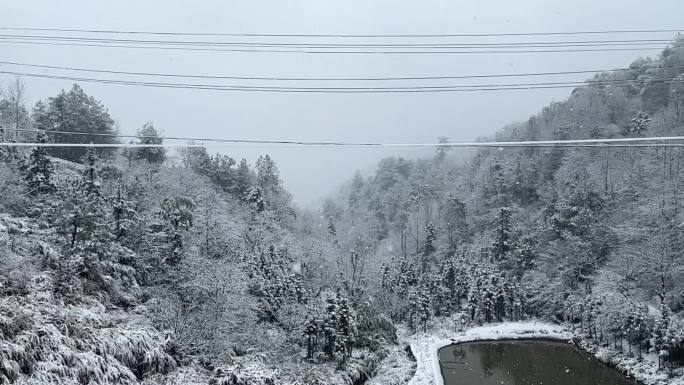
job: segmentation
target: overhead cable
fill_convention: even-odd
[[[573,35],[634,34],[673,33],[684,31],[684,29],[630,29],[567,31],[516,32],[482,33],[438,33],[408,34],[404,33],[398,34],[341,34],[303,33],[293,34],[277,33],[201,32],[169,31],[120,30],[112,29],[91,29],[32,27],[0,27],[0,30],[17,31],[38,31],[80,33],[115,34],[158,35],[185,36],[222,36],[245,37],[311,37],[334,38],[424,38],[447,37],[492,37],[515,36],[550,36]]]
[[[284,81],[388,81],[411,80],[437,80],[460,79],[512,77],[545,76],[599,73],[608,72],[637,71],[641,68],[622,68],[587,70],[545,72],[529,73],[491,74],[457,75],[408,76],[386,77],[305,77],[259,76],[208,75],[182,74],[176,74],[152,72],[144,72],[109,70],[99,69],[91,69],[79,67],[46,65],[25,63],[10,61],[0,61],[0,65],[8,65],[24,67],[50,69],[108,74],[142,76],[210,79],[225,80],[261,80]],[[684,65],[658,65],[660,66],[647,67],[647,69],[659,70],[670,69],[684,68]]]

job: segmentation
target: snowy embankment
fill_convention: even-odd
[[[461,332],[453,332],[445,328],[440,328],[435,332],[427,334],[417,334],[407,338],[417,362],[416,373],[408,385],[444,385],[439,364],[438,350],[443,347],[454,343],[487,340],[540,338],[570,341],[573,336],[559,325],[537,322],[509,322],[505,323],[472,328]]]
[[[578,345],[584,350],[592,354],[601,361],[614,367],[624,373],[627,373],[646,385],[684,385],[684,370],[681,368],[676,369],[672,374],[668,374],[667,369],[659,368],[658,356],[651,353],[644,353],[642,360],[612,347],[608,344],[599,344],[595,341],[590,339],[580,338]]]
[[[560,325],[540,322],[509,322],[472,328],[459,332],[454,332],[447,321],[442,321],[443,325],[437,325],[431,332],[408,335],[403,331],[399,335],[400,339],[409,344],[416,359],[416,371],[408,385],[444,385],[439,362],[438,351],[443,347],[454,343],[492,340],[540,338],[562,340],[572,342],[573,338],[580,341],[578,345],[605,363],[611,365],[628,374],[647,385],[684,385],[684,375],[678,369],[671,378],[663,369],[658,369],[658,362],[656,357],[647,355],[641,360],[631,356],[609,346],[600,346],[594,342],[577,335]]]

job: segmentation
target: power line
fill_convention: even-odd
[[[408,80],[436,80],[459,79],[486,78],[512,77],[545,76],[579,74],[626,71],[633,71],[636,69],[630,68],[622,68],[568,71],[529,73],[499,74],[463,75],[412,76],[396,77],[360,77],[350,78],[340,77],[336,78],[296,77],[270,77],[236,76],[198,75],[176,74],[149,72],[132,72],[111,70],[95,69],[89,69],[80,67],[58,66],[34,64],[23,63],[7,61],[0,61],[0,65],[10,65],[35,68],[51,69],[108,74],[163,77],[184,78],[213,79],[238,80],[260,80],[283,81],[385,81]],[[684,68],[684,65],[664,65],[666,66],[650,67],[652,69],[669,69]]]
[[[683,81],[679,78],[669,78],[634,80],[595,80],[588,83],[582,82],[551,82],[506,84],[435,86],[374,87],[294,87],[272,86],[239,86],[204,84],[174,83],[151,82],[89,78],[18,72],[12,71],[0,71],[0,73],[13,75],[42,78],[121,85],[169,88],[229,91],[264,92],[316,93],[402,93],[413,92],[417,93],[424,92],[462,92],[541,89],[574,88],[584,86],[635,85],[641,83],[677,82]]]
[[[327,42],[323,43],[301,42],[234,42],[210,41],[156,40],[126,39],[61,36],[32,35],[0,34],[0,38],[32,41],[52,41],[85,42],[107,44],[141,44],[208,46],[268,47],[324,48],[490,48],[513,47],[559,47],[629,45],[659,45],[672,42],[672,39],[639,39],[617,40],[585,40],[563,41],[520,42],[472,43],[433,43],[352,43],[335,43]]]
[[[497,50],[490,49],[474,50],[426,50],[352,50],[348,49],[340,50],[300,49],[270,49],[248,48],[226,48],[179,46],[139,45],[109,44],[67,42],[54,42],[34,41],[12,40],[0,39],[1,44],[22,44],[52,46],[87,47],[108,48],[143,49],[187,51],[224,52],[259,53],[289,53],[312,54],[510,54],[533,53],[568,53],[591,52],[628,51],[645,51],[657,49],[653,47],[614,47],[555,49]]]
[[[192,32],[164,31],[122,30],[92,29],[41,28],[27,27],[0,27],[0,30],[56,32],[111,34],[156,35],[187,36],[220,36],[243,37],[305,37],[328,38],[425,38],[448,37],[492,37],[515,36],[546,36],[581,35],[626,34],[678,33],[683,29],[636,29],[565,31],[535,32],[507,33],[433,34],[304,34],[248,33],[214,33]]]
[[[165,136],[156,136],[132,135],[113,133],[97,133],[70,131],[52,130],[23,129],[8,128],[4,131],[21,132],[43,132],[47,134],[79,135],[86,136],[113,137],[126,138],[147,139],[170,140],[181,140],[203,142],[236,143],[267,144],[294,144],[298,145],[302,144],[313,145],[346,145],[350,144],[363,145],[373,145],[373,143],[356,143],[334,142],[311,142],[274,140],[254,140],[232,139],[211,138],[189,137]]]
[[[267,144],[242,144],[220,143],[198,144],[193,143],[185,144],[125,144],[75,143],[43,143],[21,142],[0,142],[0,147],[72,147],[81,148],[85,147],[100,148],[280,148],[307,147],[311,148],[334,147],[359,148],[364,147],[392,147],[396,148],[421,147],[477,148],[496,148],[500,149],[509,148],[658,148],[663,147],[684,148],[684,143],[605,144],[551,144],[529,145],[514,144],[508,145],[470,144],[440,144],[436,143],[426,144],[395,143],[391,144],[375,144],[371,145],[351,144],[342,145],[338,144]]]
[[[101,147],[106,148],[129,147],[153,148],[160,147],[232,147],[228,144],[240,147],[262,146],[273,147],[309,146],[314,147],[496,147],[557,147],[561,146],[576,147],[596,147],[637,146],[641,147],[668,146],[684,146],[684,136],[671,136],[667,137],[644,137],[588,139],[555,140],[519,141],[468,142],[422,143],[349,142],[325,142],[268,140],[216,139],[183,138],[193,140],[203,140],[222,143],[192,144],[154,144],[110,143],[60,143],[0,142],[0,146],[37,147]],[[168,139],[163,137],[154,137],[158,139]]]

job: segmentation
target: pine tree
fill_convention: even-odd
[[[109,198],[112,205],[112,212],[114,219],[114,231],[116,239],[118,240],[123,237],[126,233],[133,225],[138,218],[138,214],[135,209],[133,203],[122,194],[122,188],[120,185],[117,191],[117,195]]]
[[[235,178],[234,189],[233,194],[240,199],[245,199],[252,185],[252,175],[246,160],[243,158],[239,163],[236,173]]]
[[[114,121],[102,103],[94,98],[86,94],[80,86],[74,84],[68,92],[63,90],[55,97],[49,98],[47,104],[40,102],[34,110],[34,123],[36,128],[47,131],[61,131],[58,133],[53,133],[52,137],[55,143],[119,143],[115,134]],[[76,162],[81,160],[86,151],[83,147],[54,147],[47,150],[51,155]],[[102,148],[97,150],[98,155],[101,156],[112,153],[113,149],[109,148]],[[78,134],[67,134],[62,132],[78,132]]]
[[[259,187],[254,186],[249,188],[246,194],[243,199],[246,202],[251,205],[253,209],[257,212],[263,212],[266,208],[266,203],[262,191]]]
[[[669,307],[664,301],[661,305],[661,313],[660,318],[657,319],[653,327],[651,338],[651,349],[658,357],[659,366],[663,365],[663,359],[667,360],[669,358],[671,351],[671,344],[669,332],[671,320],[671,312]]]
[[[362,198],[365,185],[365,181],[361,174],[357,171],[354,175],[351,184],[349,193],[348,202],[349,206],[353,209],[358,205]]]
[[[346,293],[342,291],[338,291],[337,295],[328,297],[326,307],[326,318],[323,324],[323,329],[326,339],[326,343],[324,349],[330,357],[337,356],[341,365],[344,365],[351,356],[353,345],[357,338],[358,330],[357,316],[348,299]]]
[[[100,182],[96,172],[97,156],[93,148],[89,148],[83,160],[86,165],[80,181],[68,185],[64,191],[58,208],[60,212],[56,215],[59,231],[67,237],[71,247],[75,246],[77,242],[96,241],[109,239],[110,232],[107,228],[108,215],[100,191]]]
[[[539,242],[533,236],[527,235],[518,238],[511,242],[510,253],[509,262],[504,266],[511,271],[516,278],[520,279],[525,272],[530,270],[534,267],[537,256],[537,247]]]
[[[184,250],[183,231],[187,230],[193,226],[193,211],[195,207],[195,203],[188,197],[178,196],[180,197],[167,198],[162,201],[160,214],[162,219],[167,223],[166,230],[169,247],[169,254],[162,260],[169,265],[174,266],[178,265],[182,259]]]
[[[26,173],[25,177],[27,181],[29,190],[29,194],[34,195],[50,193],[54,192],[56,187],[53,181],[54,167],[45,147],[35,147],[31,152],[26,169]],[[39,131],[36,138],[37,143],[47,143],[47,136],[43,131]]]
[[[431,298],[429,289],[426,283],[423,283],[420,288],[418,295],[418,311],[420,324],[422,324],[423,332],[427,332],[428,323],[431,318],[431,309],[432,307],[431,302]]]
[[[651,122],[650,116],[649,116],[648,112],[644,111],[638,111],[636,115],[630,122],[630,124],[625,133],[626,134],[631,134],[640,135],[647,131],[650,126]]]
[[[330,236],[334,239],[336,239],[336,228],[334,222],[332,218],[328,217],[328,219],[327,230]]]
[[[351,304],[346,294],[342,293],[338,293],[338,299],[340,315],[339,322],[339,333],[341,341],[337,350],[341,352],[342,358],[342,365],[351,357],[353,345],[356,340],[358,331],[358,326],[356,318],[356,313]]]
[[[323,325],[323,329],[326,340],[326,343],[323,350],[332,358],[336,353],[338,346],[338,328],[340,313],[339,305],[338,305],[336,297],[331,297],[326,300],[326,317]]]
[[[628,316],[624,318],[622,327],[623,333],[626,337],[629,345],[630,353],[631,355],[631,345],[636,345],[638,350],[638,358],[642,359],[642,348],[649,337],[650,333],[651,325],[649,321],[647,309],[640,307],[634,307],[629,310]]]
[[[427,224],[425,231],[425,238],[424,242],[423,253],[424,257],[427,257],[433,254],[436,250],[435,244],[436,238],[436,232],[433,224],[431,222]]]
[[[506,256],[510,248],[511,232],[510,226],[511,212],[509,207],[502,207],[499,211],[497,219],[497,225],[494,243],[492,249],[494,260],[503,260]]]
[[[256,163],[256,173],[257,185],[261,190],[267,199],[272,199],[281,192],[281,182],[278,169],[274,161],[270,157],[269,155],[259,157]]]
[[[132,153],[135,158],[141,160],[146,160],[149,164],[162,163],[166,158],[166,149],[159,147],[147,147],[143,148],[139,148],[133,149]],[[160,145],[164,143],[159,133],[151,122],[147,122],[137,132],[137,136],[138,136],[136,144],[141,145]]]
[[[303,333],[307,340],[307,359],[313,359],[316,348],[321,327],[321,321],[314,315],[310,315],[306,320],[304,324],[304,328]]]
[[[85,155],[82,160],[85,165],[84,171],[82,175],[81,183],[81,187],[85,194],[92,194],[100,197],[100,189],[101,185],[97,177],[97,171],[96,166],[98,161],[98,157],[93,147],[89,147]]]
[[[449,246],[453,250],[456,246],[458,241],[464,241],[467,234],[466,211],[465,203],[454,193],[452,192],[448,194],[448,196],[443,205],[444,210],[443,219],[448,238]]]

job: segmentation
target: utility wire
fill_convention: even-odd
[[[257,53],[292,53],[315,54],[481,54],[485,54],[556,53],[599,52],[618,51],[645,51],[657,49],[654,47],[611,47],[556,49],[543,49],[507,50],[503,49],[461,50],[420,50],[354,50],[348,49],[340,50],[304,49],[270,49],[248,48],[227,48],[180,46],[140,45],[108,44],[94,43],[60,42],[31,41],[0,39],[0,44],[22,44],[52,46],[87,47],[112,48],[168,50],[185,51],[228,52]]]
[[[186,144],[155,144],[113,143],[102,144],[98,143],[54,143],[2,142],[0,145],[9,146],[79,147],[220,147],[231,143],[236,146],[255,145],[277,146],[350,147],[542,147],[546,146],[550,147],[567,146],[572,147],[593,146],[597,147],[614,146],[636,146],[647,147],[668,145],[669,146],[684,146],[684,136],[654,137],[644,137],[589,139],[555,140],[520,141],[470,142],[422,143],[396,143],[374,142],[339,142],[335,141],[323,142],[271,140],[252,140],[219,138],[155,137],[126,135],[126,137],[152,138],[159,139],[178,139],[198,141],[222,142],[216,143],[198,144],[194,143]],[[122,136],[117,134],[103,134],[101,135]],[[60,131],[64,133],[73,133],[68,131]],[[93,135],[89,133],[79,133],[86,135]]]
[[[8,71],[0,71],[0,73],[21,76],[109,84],[152,87],[228,91],[269,92],[314,93],[381,93],[462,92],[512,90],[546,89],[565,88],[575,88],[584,86],[635,85],[643,83],[679,82],[683,80],[678,77],[674,77],[655,79],[629,80],[599,80],[586,82],[551,82],[529,83],[449,86],[415,86],[393,87],[293,87],[271,86],[239,86],[204,84],[174,83],[152,82],[105,79],[99,79]]]
[[[515,36],[547,36],[580,35],[626,34],[678,33],[684,29],[632,29],[569,31],[532,32],[512,33],[481,33],[457,34],[453,33],[449,34],[299,34],[255,33],[214,33],[192,32],[166,31],[120,30],[94,29],[39,28],[29,27],[0,27],[0,30],[15,31],[31,31],[56,32],[112,34],[157,35],[184,36],[221,36],[244,37],[306,37],[329,38],[424,38],[457,37],[492,37]]]
[[[196,142],[242,143],[261,144],[294,144],[299,145],[303,144],[312,145],[374,145],[374,143],[356,143],[334,142],[312,142],[290,141],[256,140],[229,139],[213,138],[186,137],[168,136],[156,136],[132,135],[113,133],[97,133],[70,131],[50,130],[24,129],[13,129],[9,128],[4,131],[21,132],[43,132],[47,134],[79,135],[86,136],[112,137],[127,138],[146,139],[169,140],[182,140]]]
[[[559,47],[629,45],[662,45],[662,43],[671,43],[673,39],[639,39],[617,40],[590,40],[525,42],[467,43],[433,43],[352,43],[341,43],[283,42],[243,42],[202,41],[125,39],[37,35],[0,34],[0,38],[5,39],[36,41],[59,41],[110,44],[140,44],[208,46],[268,47],[324,48],[488,48],[517,47]]]
[[[351,148],[374,147],[414,148],[423,147],[475,148],[496,148],[500,149],[509,148],[628,148],[659,148],[663,147],[684,148],[684,143],[605,144],[555,144],[525,145],[518,144],[504,145],[492,145],[485,143],[473,144],[441,143],[421,144],[400,143],[367,145],[355,144],[340,145],[336,144],[242,144],[218,143],[198,144],[194,143],[184,144],[141,144],[79,143],[43,143],[21,142],[0,142],[0,147],[74,147],[81,148],[85,147],[102,148],[281,148],[304,147],[315,148],[332,147]]]
[[[606,72],[633,71],[638,70],[633,68],[623,68],[569,71],[529,73],[499,74],[463,75],[410,76],[398,77],[341,77],[335,78],[327,77],[323,78],[317,77],[267,77],[233,76],[201,75],[176,74],[149,72],[132,72],[111,70],[95,69],[90,69],[79,67],[60,66],[33,64],[8,61],[0,61],[0,65],[9,65],[34,68],[51,69],[108,74],[161,77],[184,78],[211,79],[238,80],[260,80],[283,81],[387,81],[410,80],[436,80],[459,79],[488,78],[511,77],[544,76],[601,73]],[[663,65],[665,66],[651,67],[648,69],[671,69],[684,68],[684,65]]]

